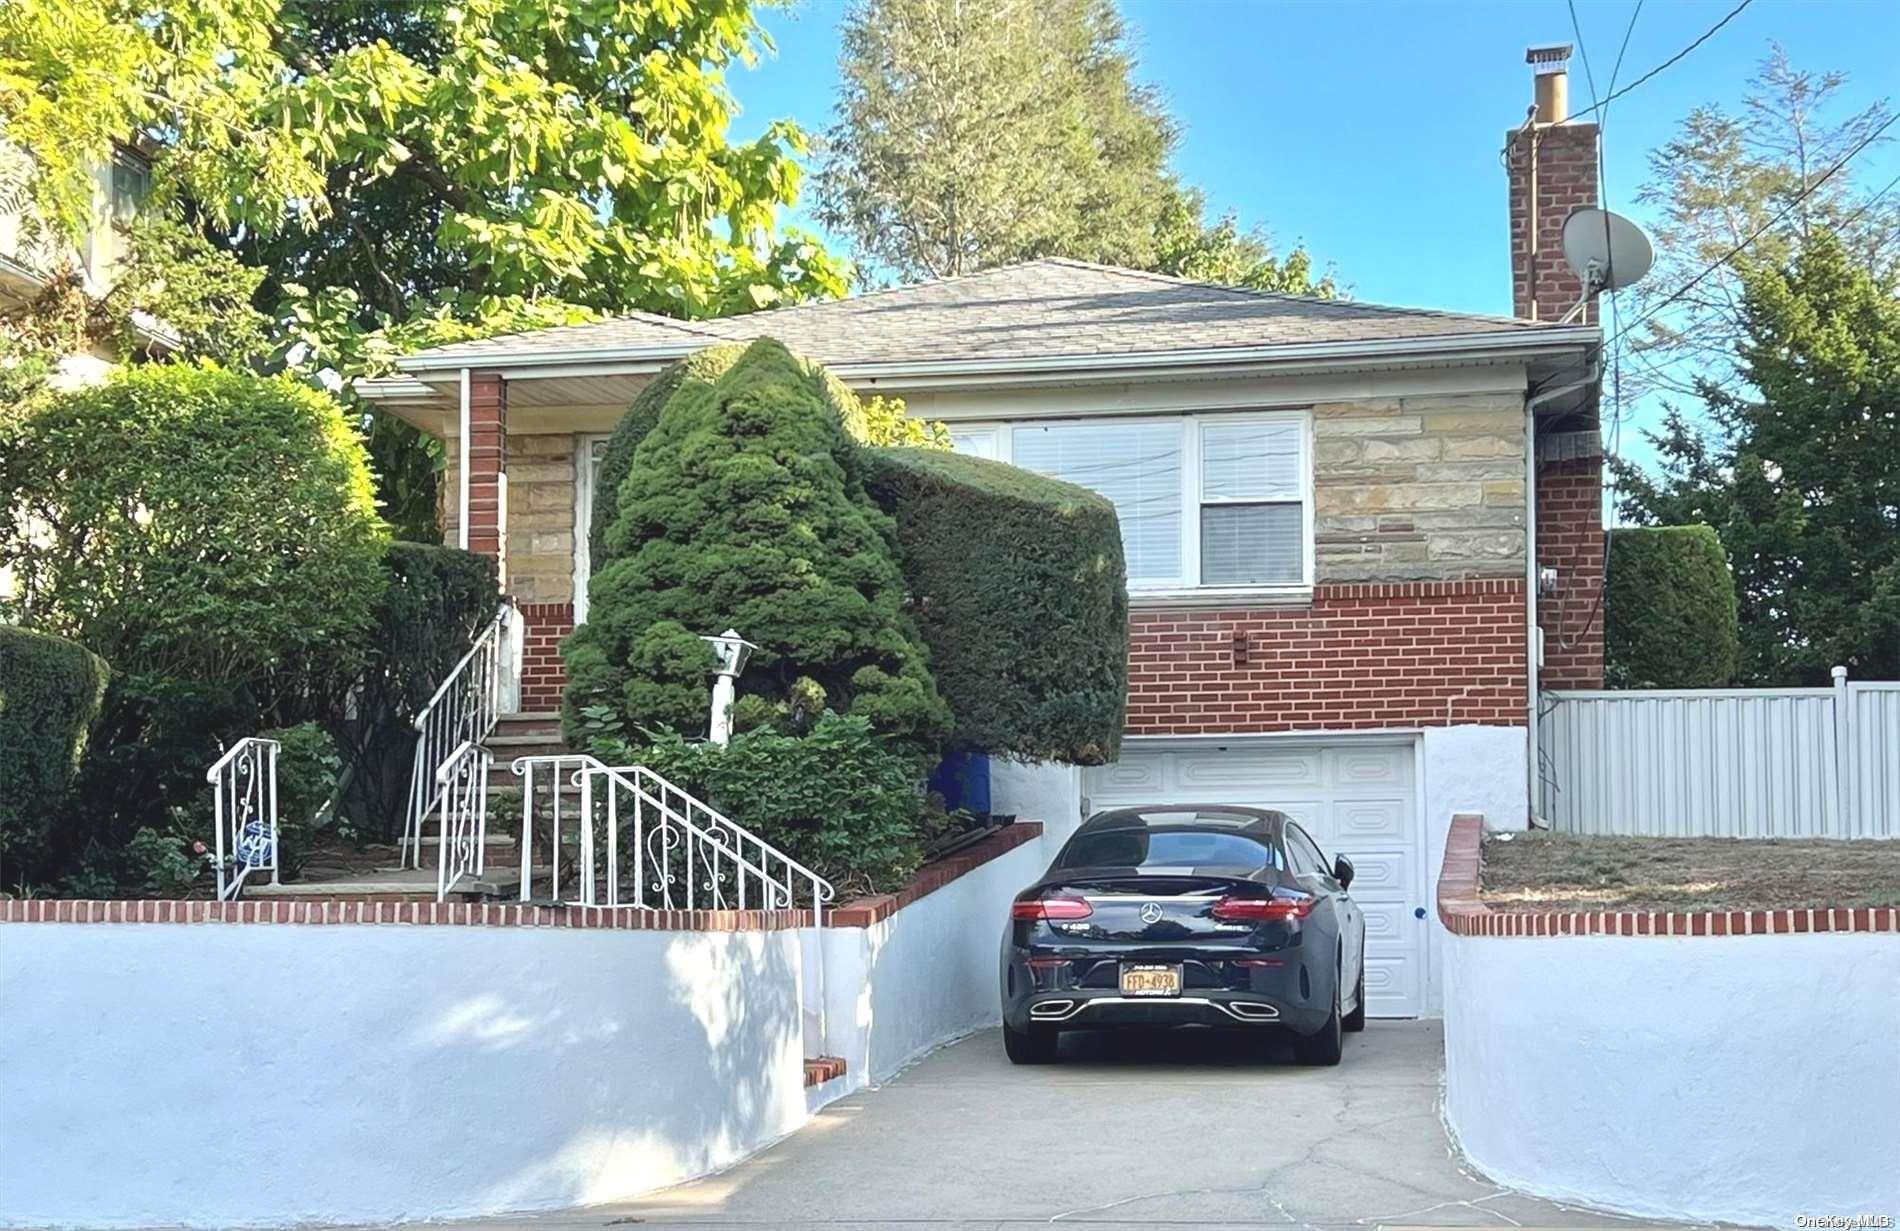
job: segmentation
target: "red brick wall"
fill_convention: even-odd
[[[1462,581],[1319,585],[1311,606],[1292,609],[1139,609],[1131,613],[1128,734],[1140,735],[1354,729],[1477,723],[1522,726],[1526,717],[1527,638],[1524,581],[1515,578]]]
[[[1513,311],[1517,317],[1556,322],[1576,303],[1582,292],[1581,280],[1570,270],[1563,257],[1561,239],[1564,220],[1573,209],[1598,205],[1597,125],[1588,123],[1573,123],[1514,130],[1506,137],[1513,286]],[[1595,323],[1594,304],[1576,319],[1579,324]],[[1532,205],[1533,150],[1536,187],[1534,211]],[[1533,213],[1535,217],[1535,252],[1532,245]]]
[[[573,628],[573,606],[567,603],[521,604],[520,610],[525,628],[519,709],[523,712],[551,712],[559,709],[565,682],[565,670],[559,651],[559,643]]]
[[[468,550],[496,557],[506,569],[505,523],[503,474],[506,468],[506,407],[505,384],[497,373],[475,373],[470,378],[469,503]]]
[[[1556,593],[1539,595],[1538,622],[1544,633],[1544,657],[1540,678],[1540,689],[1600,689],[1603,679],[1603,625],[1600,599],[1605,561],[1605,535],[1602,523],[1601,458],[1541,463],[1538,470],[1536,547],[1539,567],[1557,569],[1558,583]]]

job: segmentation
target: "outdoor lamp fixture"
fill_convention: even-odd
[[[731,711],[736,693],[736,679],[743,670],[750,653],[756,646],[742,638],[734,628],[718,636],[701,636],[712,647],[715,656],[717,677],[713,688],[709,736],[712,743],[724,747],[729,741],[731,730]]]

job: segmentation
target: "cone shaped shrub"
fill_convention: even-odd
[[[933,747],[952,724],[928,667],[923,643],[905,608],[893,524],[867,496],[855,474],[852,440],[839,408],[849,391],[772,340],[759,340],[714,379],[680,379],[635,453],[603,540],[607,558],[589,581],[589,619],[562,647],[570,678],[564,705],[570,731],[577,731],[582,709],[604,705],[630,729],[703,731],[710,703],[713,657],[700,636],[733,627],[758,646],[742,680],[743,691],[754,698],[784,702],[816,685],[830,709],[867,717],[880,733]]]

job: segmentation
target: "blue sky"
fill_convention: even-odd
[[[1185,131],[1175,162],[1185,179],[1205,188],[1215,208],[1236,210],[1244,223],[1263,223],[1282,247],[1303,241],[1361,300],[1494,313],[1510,312],[1504,178],[1497,157],[1506,128],[1521,121],[1531,88],[1523,49],[1534,43],[1575,41],[1564,0],[1493,0],[1483,3],[1248,3],[1241,0],[1122,0],[1144,80],[1159,87]],[[1850,108],[1900,94],[1900,3],[1848,0],[1826,3],[1757,0],[1686,59],[1612,105],[1605,125],[1606,199],[1611,208],[1644,217],[1633,195],[1647,176],[1646,158],[1695,104],[1713,101],[1738,108],[1746,79],[1775,38],[1799,67],[1839,69],[1850,76],[1842,95]],[[727,79],[744,110],[736,135],[749,136],[780,116],[820,132],[831,124],[842,0],[805,0],[792,10],[764,13],[778,54]],[[1733,7],[1735,0],[1644,0],[1619,79],[1626,84],[1687,45]],[[1602,90],[1636,0],[1576,0],[1586,50]],[[1900,141],[1866,150],[1854,164],[1863,180],[1881,184],[1900,170]],[[1573,108],[1590,101],[1580,59],[1573,59]]]

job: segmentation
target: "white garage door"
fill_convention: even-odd
[[[1117,764],[1084,771],[1083,790],[1087,810],[1151,803],[1232,803],[1277,809],[1290,815],[1310,833],[1326,855],[1346,854],[1357,871],[1350,892],[1365,914],[1367,1002],[1371,1016],[1416,1017],[1423,1007],[1425,922],[1414,915],[1424,902],[1415,795],[1413,746],[1409,743],[1274,744],[1129,747]]]

